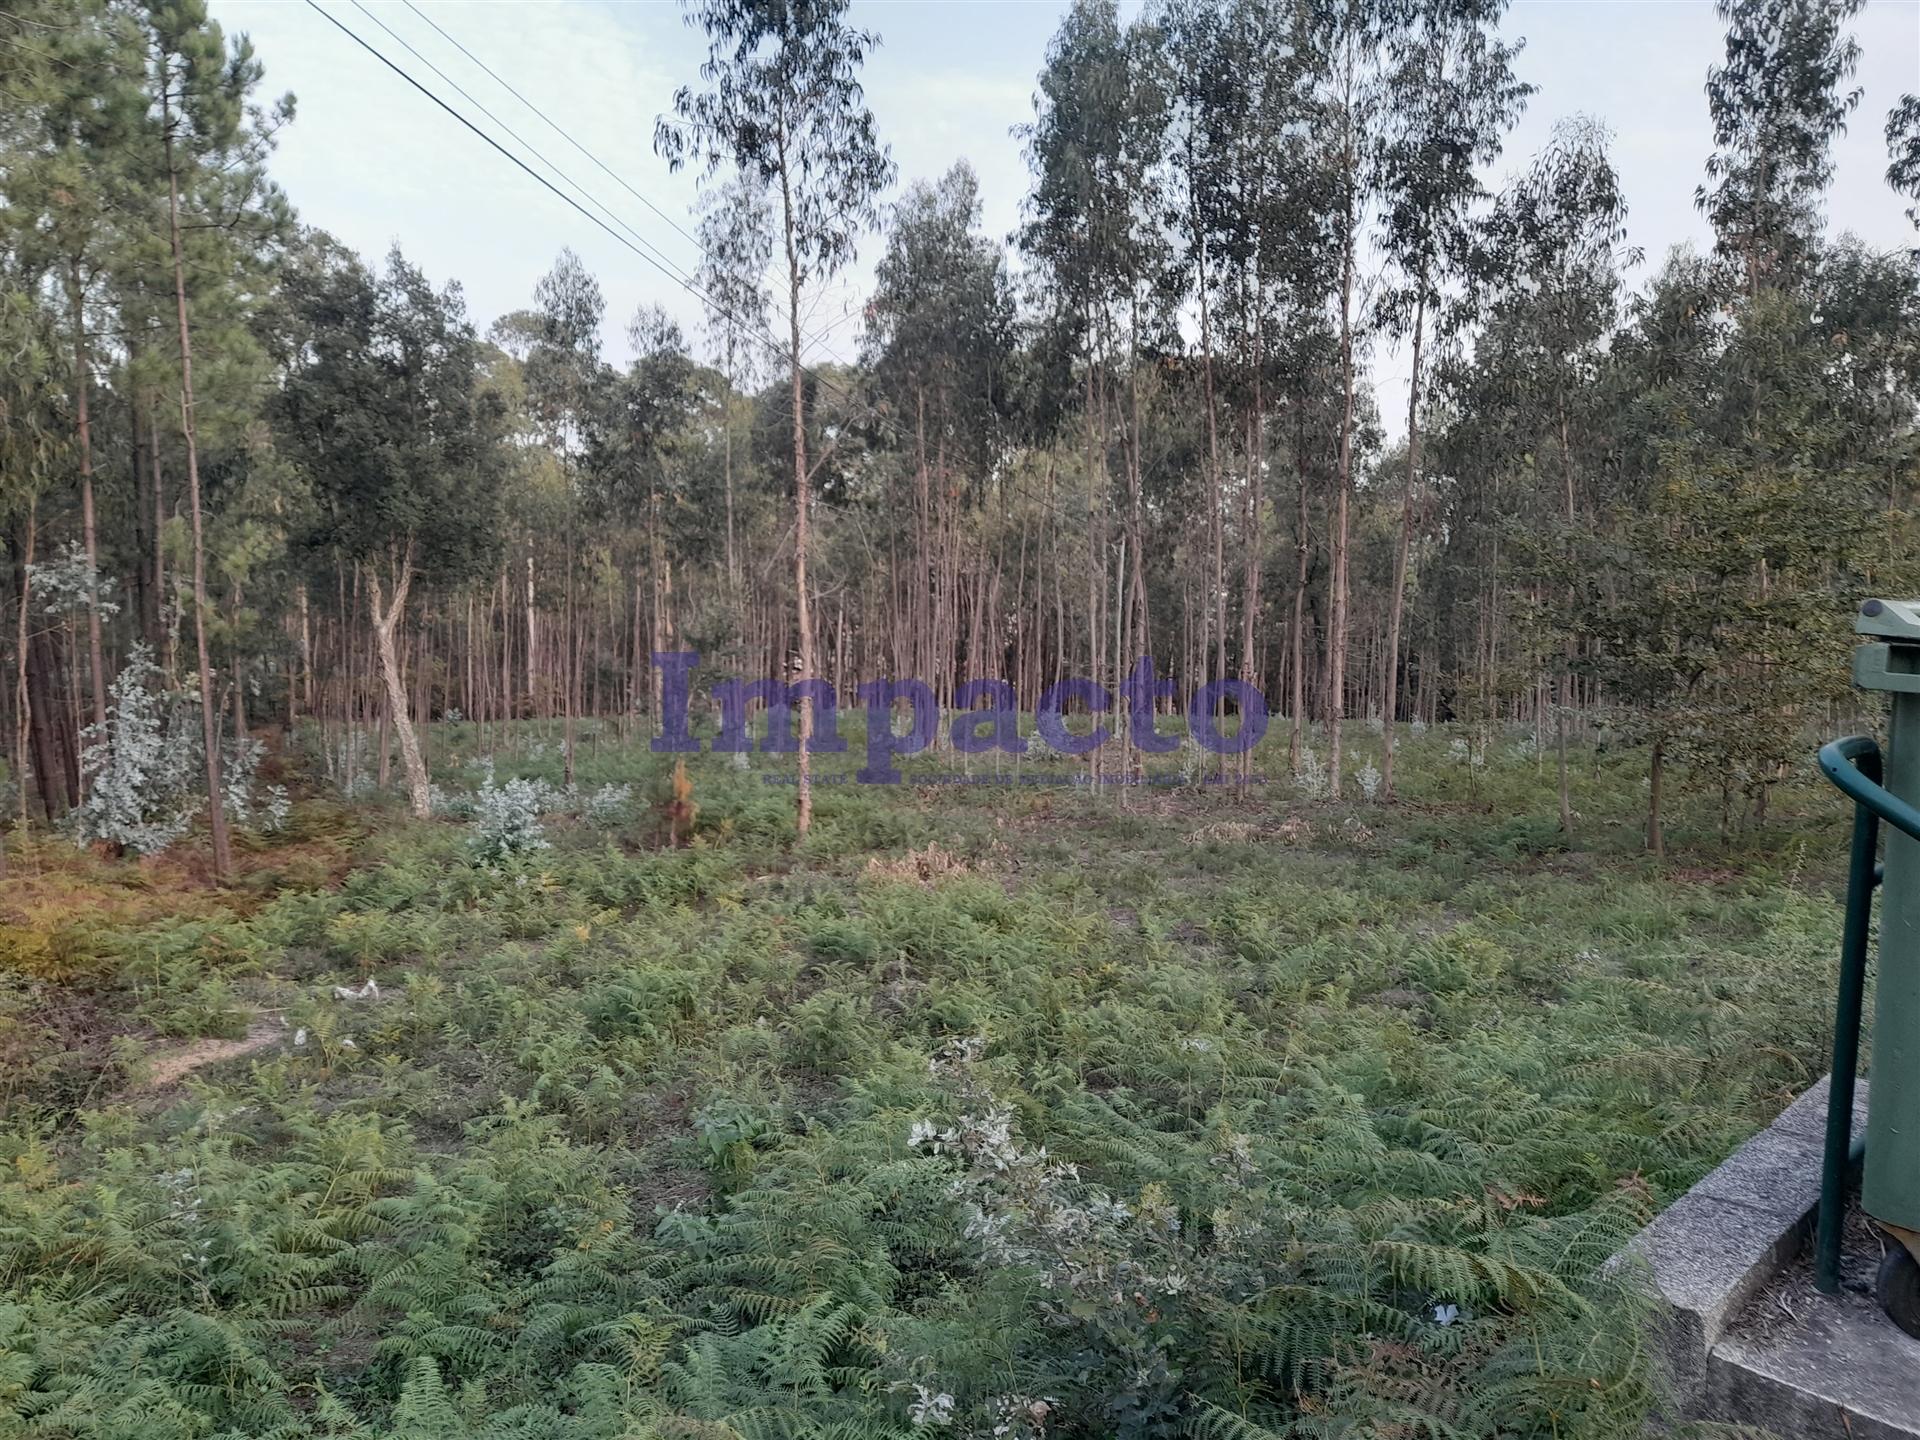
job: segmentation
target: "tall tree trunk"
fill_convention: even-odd
[[[1224,519],[1222,504],[1206,240],[1194,182],[1193,144],[1190,130],[1188,137],[1189,208],[1196,235],[1196,292],[1198,296],[1204,405],[1206,410],[1209,537],[1212,551],[1211,604],[1203,607],[1202,665],[1205,661],[1206,629],[1213,631],[1213,680],[1224,680],[1227,666],[1226,593],[1224,578]],[[1224,713],[1224,695],[1215,707],[1216,716]]]
[[[31,593],[31,572],[37,536],[37,497],[29,497],[26,539],[20,566],[21,581],[17,625],[15,709],[16,713],[14,757],[19,772],[16,778],[20,820],[23,827],[27,820],[27,777],[31,719],[28,655]]]
[[[1351,323],[1352,259],[1350,251],[1343,259],[1341,339],[1343,406],[1331,542],[1330,611],[1328,621],[1327,693],[1323,701],[1327,717],[1330,755],[1329,780],[1332,799],[1341,797],[1342,726],[1345,704],[1344,689],[1348,642],[1348,564],[1353,415],[1355,401],[1352,327]]]
[[[1263,483],[1265,444],[1265,426],[1263,376],[1263,333],[1256,301],[1254,326],[1252,405],[1247,424],[1248,474],[1245,598],[1241,629],[1241,682],[1264,692],[1264,678],[1257,672],[1254,632],[1260,608],[1263,548]],[[1254,755],[1250,746],[1241,752],[1239,771],[1242,790],[1251,782]],[[1243,707],[1240,723],[1245,726],[1249,719]]]
[[[1357,71],[1356,38],[1349,32],[1343,57],[1345,103],[1343,153],[1344,207],[1341,262],[1340,341],[1342,380],[1342,414],[1333,520],[1326,706],[1329,728],[1331,798],[1339,799],[1342,791],[1342,724],[1345,708],[1345,679],[1348,644],[1348,578],[1355,391],[1353,300],[1359,223],[1359,155],[1356,141]]]
[[[1296,548],[1296,576],[1290,641],[1291,715],[1289,750],[1289,769],[1297,775],[1300,767],[1306,712],[1305,660],[1305,628],[1307,591],[1310,575],[1309,480],[1305,457],[1305,421],[1296,408],[1296,469],[1299,485]]]
[[[1568,759],[1568,724],[1572,701],[1574,639],[1570,634],[1566,641],[1555,721],[1559,817],[1562,834],[1571,839],[1573,832]],[[1575,516],[1574,466],[1570,448],[1569,427],[1563,395],[1558,407],[1559,431],[1563,459],[1565,516],[1570,544]]]
[[[221,882],[231,877],[233,866],[220,774],[219,731],[206,626],[207,599],[202,498],[198,465],[192,377],[191,343],[185,287],[178,176],[174,158],[175,138],[168,87],[168,68],[163,60],[160,73],[164,143],[169,185],[169,222],[181,365],[181,416],[188,482],[193,552],[194,618],[210,828],[215,875]]]
[[[784,239],[788,273],[789,355],[792,442],[794,454],[794,580],[799,649],[799,679],[813,679],[815,662],[808,582],[809,510],[810,483],[806,447],[799,312],[802,277],[796,242],[795,217],[784,134],[780,146],[780,173],[783,207]],[[799,746],[797,756],[796,833],[803,840],[810,827],[812,815],[810,748],[813,718],[811,699],[799,700]]]
[[[575,718],[579,650],[575,609],[575,498],[571,468],[570,464],[562,466],[567,489],[564,576],[562,681],[563,691],[563,784],[571,791],[575,781]]]
[[[1128,363],[1129,436],[1128,455],[1130,558],[1128,581],[1131,600],[1128,617],[1134,643],[1114,656],[1116,691],[1133,657],[1151,653],[1151,615],[1144,573],[1145,528],[1141,463],[1142,430],[1138,384],[1139,355],[1138,342],[1138,285],[1136,281],[1130,317]],[[1130,727],[1121,728],[1121,750],[1124,755],[1129,746]]]
[[[1382,703],[1383,730],[1382,797],[1391,801],[1394,795],[1394,750],[1396,709],[1398,701],[1399,652],[1407,581],[1419,447],[1419,403],[1425,300],[1423,293],[1416,303],[1408,409],[1408,450],[1400,530],[1397,542],[1385,646]],[[1424,293],[1426,280],[1423,272],[1419,284]]]
[[[301,680],[299,692],[301,709],[310,715],[314,712],[313,676],[314,668],[309,595],[305,582],[298,585],[297,596],[299,620]],[[291,730],[295,716],[290,712],[288,725]]]
[[[650,648],[656,652],[668,649],[664,610],[667,594],[663,579],[665,548],[661,541],[659,489],[657,479],[650,475],[650,487],[648,513],[648,567],[651,601],[649,609],[650,621]],[[648,666],[651,677],[651,707],[656,727],[664,725],[664,673],[658,666]]]
[[[739,574],[736,551],[733,476],[733,453],[732,386],[730,375],[723,382],[726,386],[722,403],[723,473],[725,516],[725,560],[727,569],[729,602],[736,614],[739,601]]]
[[[161,656],[171,684],[177,669],[173,626],[168,622],[166,590],[165,527],[167,518],[157,400],[151,392],[142,399],[149,408],[147,424],[154,510],[152,561],[154,599],[154,648]]]
[[[131,538],[136,559],[133,568],[135,619],[140,634],[146,637],[156,656],[160,653],[157,619],[157,598],[151,564],[152,538],[148,530],[154,518],[151,471],[149,461],[149,441],[143,419],[145,408],[139,396],[132,395],[128,407],[131,467],[134,484],[134,506],[131,525]]]
[[[1664,739],[1656,739],[1651,748],[1649,764],[1648,812],[1646,840],[1647,849],[1657,858],[1665,858],[1662,812],[1664,769]]]
[[[396,646],[396,631],[404,612],[412,578],[412,545],[409,541],[398,564],[390,602],[384,597],[384,586],[376,566],[368,566],[369,606],[387,702],[385,714],[398,738],[412,813],[423,820],[432,814],[427,772],[411,718]]]
[[[495,744],[514,717],[515,711],[513,688],[514,675],[512,649],[512,593],[510,567],[503,561],[499,587],[499,605],[501,618],[499,664],[499,705],[494,710]]]
[[[1097,397],[1097,348],[1094,329],[1088,326],[1088,365],[1086,381],[1086,483],[1088,566],[1088,620],[1089,676],[1100,676],[1103,646],[1100,603],[1105,562],[1103,529],[1098,522],[1104,513],[1096,477],[1105,470],[1100,456],[1105,447],[1100,430],[1105,405]],[[1089,756],[1090,776],[1097,785],[1101,773],[1101,750],[1097,747]]]
[[[77,739],[71,707],[62,701],[63,678],[70,675],[62,628],[49,628],[30,633],[27,645],[28,665],[26,679],[34,770],[46,817],[52,821],[80,803]]]
[[[106,684],[98,590],[98,552],[90,421],[90,379],[84,297],[76,262],[70,262],[67,279],[74,336],[74,397],[83,541],[90,572],[87,599],[88,636],[94,723],[104,729],[106,721]]]
[[[526,625],[527,637],[526,672],[528,703],[528,719],[538,714],[536,669],[537,657],[537,631],[535,565],[532,540],[529,536],[526,564]]]

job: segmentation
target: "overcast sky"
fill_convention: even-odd
[[[697,339],[700,306],[678,285],[539,186],[300,0],[213,0],[213,14],[231,31],[249,32],[265,65],[267,93],[294,92],[299,105],[272,168],[302,215],[375,259],[396,242],[436,280],[460,279],[478,325],[525,304],[562,245],[573,246],[599,278],[608,302],[607,353],[622,359],[627,318],[642,304],[664,304]],[[320,0],[327,10],[518,152],[505,124],[685,272],[698,258],[694,245],[625,186],[691,231],[692,177],[672,174],[651,150],[654,124],[679,84],[694,81],[706,47],[673,0],[618,4],[426,3],[420,9],[501,78],[496,81],[404,4]],[[1672,245],[1707,238],[1692,200],[1711,141],[1702,86],[1707,68],[1721,57],[1722,33],[1709,0],[1519,0],[1505,27],[1527,41],[1518,68],[1538,88],[1497,169],[1516,170],[1543,144],[1555,119],[1582,111],[1609,123],[1630,207],[1630,240],[1655,261]],[[855,0],[853,18],[882,37],[864,73],[869,101],[905,179],[937,176],[962,157],[979,173],[987,231],[1003,237],[1016,226],[1028,176],[1015,127],[1030,119],[1034,80],[1064,0]],[[1885,187],[1884,116],[1902,92],[1920,90],[1920,0],[1871,0],[1857,22],[1864,98],[1837,150],[1830,223],[1886,250],[1913,243],[1901,200]],[[877,240],[866,241],[857,268],[818,302],[806,325],[817,358],[853,360],[858,350],[859,311]],[[1405,404],[1399,357],[1378,357],[1387,415]],[[608,167],[611,178],[499,83],[510,84]]]

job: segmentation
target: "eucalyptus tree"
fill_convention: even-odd
[[[59,358],[60,341],[54,319],[32,289],[9,284],[0,288],[0,519],[19,585],[15,598],[12,751],[21,821],[27,816],[29,771],[33,776],[46,818],[54,819],[80,800],[77,743],[67,716],[49,636],[32,625],[33,579],[39,500],[66,470],[74,442]],[[0,277],[12,282],[16,273],[9,262],[0,271]]]
[[[1278,315],[1304,252],[1322,248],[1322,218],[1313,199],[1312,160],[1304,138],[1312,111],[1298,9],[1268,0],[1170,0],[1158,13],[1168,58],[1171,122],[1169,212],[1190,268],[1201,352],[1200,378],[1205,421],[1211,604],[1207,609],[1216,678],[1227,675],[1226,503],[1222,490],[1220,403],[1223,393],[1239,401],[1244,472],[1239,486],[1244,547],[1240,678],[1256,685],[1252,627],[1260,609],[1266,398],[1270,358],[1286,348]],[[1223,326],[1235,364],[1231,377],[1218,373]]]
[[[34,566],[38,556],[40,500],[67,470],[74,436],[60,360],[61,340],[46,297],[47,260],[36,207],[23,201],[33,192],[23,182],[47,151],[46,113],[61,97],[61,59],[46,46],[46,36],[66,20],[43,0],[30,0],[0,14],[0,46],[7,60],[0,78],[0,241],[0,520],[15,582],[9,597],[14,603],[9,750],[21,824],[28,819],[30,774],[49,820],[79,801],[77,743],[44,652],[56,638],[32,624]]]
[[[500,409],[480,385],[480,348],[457,284],[438,290],[395,249],[378,276],[332,242],[319,238],[303,263],[289,267],[286,282],[303,335],[275,402],[277,442],[305,476],[315,502],[308,546],[361,566],[391,723],[397,733],[412,810],[423,818],[431,810],[427,774],[409,714],[397,643],[414,586],[446,585],[475,575],[491,562],[499,541]]]
[[[1724,64],[1710,68],[1706,89],[1716,148],[1707,163],[1708,182],[1697,189],[1696,203],[1714,225],[1720,252],[1737,264],[1749,297],[1767,285],[1791,285],[1807,266],[1819,232],[1818,202],[1833,174],[1831,143],[1861,99],[1862,90],[1841,88],[1854,75],[1862,51],[1846,27],[1866,0],[1716,0],[1716,11],[1727,27]]]
[[[673,545],[669,545],[669,519],[683,507],[688,489],[687,453],[698,443],[691,426],[705,399],[699,373],[677,324],[658,306],[640,308],[628,323],[628,340],[635,357],[626,372],[601,385],[587,464],[608,519],[637,510],[645,516],[644,538],[649,592],[649,650],[673,649]],[[636,688],[643,673],[652,675],[651,713],[659,722],[663,671],[646,663],[636,642],[630,682]],[[632,708],[639,709],[636,690],[628,697]]]
[[[532,339],[522,369],[529,403],[550,444],[561,458],[565,511],[563,574],[564,619],[562,681],[564,776],[566,785],[573,785],[575,757],[575,722],[580,674],[575,618],[577,466],[595,388],[601,381],[600,333],[606,305],[599,284],[574,251],[566,247],[536,287]]]
[[[1018,241],[1032,262],[1059,339],[1072,339],[1080,353],[1087,523],[1087,652],[1090,669],[1099,674],[1104,663],[1101,577],[1105,570],[1105,394],[1101,384],[1106,308],[1115,276],[1126,268],[1124,257],[1131,229],[1121,135],[1126,123],[1127,69],[1117,8],[1110,0],[1076,0],[1051,39],[1034,98],[1035,118],[1024,130],[1033,180]]]
[[[1003,252],[978,232],[980,205],[977,179],[962,161],[937,182],[916,182],[893,208],[868,312],[863,357],[888,413],[909,418],[913,449],[912,562],[908,580],[892,580],[907,644],[895,646],[900,659],[950,697],[960,641],[957,591],[966,568],[958,518],[963,500],[975,499],[1003,456],[1015,322],[1013,302]]]
[[[1230,36],[1224,6],[1217,0],[1169,0],[1156,16],[1164,34],[1172,73],[1170,107],[1171,154],[1177,177],[1172,187],[1174,218],[1193,270],[1205,425],[1210,603],[1203,607],[1203,627],[1212,635],[1213,679],[1226,676],[1225,516],[1223,511],[1214,336],[1217,236],[1245,211],[1234,203],[1234,180],[1244,172],[1234,164],[1234,138],[1245,110],[1244,72],[1229,62]],[[1203,657],[1210,647],[1205,633],[1199,647]]]
[[[1087,504],[1089,661],[1095,674],[1104,672],[1110,631],[1119,667],[1121,618],[1144,637],[1149,628],[1140,552],[1144,545],[1140,489],[1137,353],[1143,325],[1167,318],[1141,314],[1164,298],[1170,257],[1160,217],[1168,91],[1157,29],[1150,21],[1123,28],[1113,0],[1075,0],[1050,42],[1034,99],[1035,119],[1022,129],[1035,182],[1018,240],[1043,278],[1056,325],[1079,341],[1083,370],[1083,413]],[[1122,405],[1115,381],[1115,335],[1126,333],[1125,458],[1128,487],[1126,542],[1131,603],[1107,618],[1105,594],[1109,416]]]
[[[1515,458],[1554,453],[1560,482],[1561,551],[1576,537],[1584,453],[1604,452],[1611,419],[1601,402],[1606,343],[1618,320],[1621,264],[1638,258],[1624,248],[1626,201],[1608,151],[1609,133],[1586,116],[1556,124],[1551,140],[1512,189],[1502,195],[1487,223],[1479,271],[1473,282],[1491,326],[1481,341],[1489,365],[1505,370],[1517,417]],[[1567,761],[1567,735],[1574,677],[1571,664],[1576,637],[1567,636],[1554,721],[1561,828],[1571,835],[1573,821]]]
[[[1890,110],[1884,130],[1890,161],[1886,175],[1887,183],[1905,198],[1913,202],[1907,213],[1909,219],[1920,229],[1920,95],[1907,94]]]
[[[1423,348],[1431,322],[1441,317],[1446,287],[1468,265],[1474,205],[1486,196],[1476,171],[1493,162],[1533,87],[1517,79],[1511,65],[1520,47],[1502,40],[1497,32],[1506,0],[1420,0],[1386,36],[1387,82],[1394,95],[1378,150],[1381,247],[1393,266],[1393,280],[1382,300],[1383,325],[1411,342],[1404,491],[1388,608],[1381,691],[1383,730],[1382,795],[1392,798],[1400,643],[1420,453],[1420,411],[1424,395]],[[1445,319],[1465,319],[1458,304]]]
[[[1312,17],[1305,8],[1263,0],[1234,0],[1220,64],[1240,78],[1239,91],[1221,113],[1227,129],[1219,142],[1234,180],[1218,243],[1235,282],[1224,292],[1240,336],[1246,467],[1240,669],[1243,680],[1261,687],[1254,631],[1263,610],[1265,480],[1272,452],[1267,427],[1269,398],[1289,408],[1298,493],[1298,545],[1308,544],[1309,470],[1304,440],[1324,410],[1325,304],[1334,287],[1337,173],[1313,133],[1325,118],[1324,95],[1318,95]],[[1304,552],[1296,552],[1295,585],[1305,587],[1309,568]],[[1302,705],[1296,705],[1292,760],[1297,764]],[[1304,595],[1295,593],[1295,641],[1304,615]],[[1251,766],[1251,754],[1243,756],[1243,779]]]
[[[1907,593],[1920,584],[1914,565],[1920,549],[1915,542],[1915,478],[1920,472],[1920,432],[1914,424],[1920,399],[1920,266],[1913,251],[1881,253],[1848,234],[1824,248],[1813,282],[1809,320],[1816,342],[1822,341],[1833,371],[1830,401],[1847,423],[1849,456],[1870,460],[1878,472],[1871,503],[1862,507],[1862,528],[1878,534],[1877,544],[1861,561],[1862,588]]]
[[[816,654],[808,582],[810,487],[800,314],[806,289],[828,281],[855,257],[858,235],[877,220],[877,200],[896,174],[889,149],[880,143],[858,78],[861,65],[878,37],[847,22],[848,0],[683,0],[688,18],[705,32],[710,52],[702,70],[706,90],[683,86],[675,93],[674,116],[657,122],[654,145],[675,170],[692,163],[709,182],[725,165],[768,186],[778,196],[779,234],[787,292],[787,342],[793,458],[794,581],[799,673],[812,679]],[[796,825],[803,838],[810,826],[812,701],[801,700]]]
[[[1338,269],[1333,301],[1339,344],[1342,417],[1336,456],[1331,524],[1325,696],[1329,734],[1329,777],[1332,797],[1338,799],[1342,787],[1342,741],[1350,619],[1350,536],[1360,358],[1367,320],[1361,288],[1369,207],[1378,185],[1376,154],[1381,126],[1390,103],[1385,62],[1389,40],[1402,17],[1398,0],[1313,0],[1307,37],[1316,84],[1318,165],[1324,167],[1331,193],[1330,238]]]
[[[1822,483],[1837,494],[1856,479],[1842,436],[1831,433],[1820,395],[1836,379],[1814,330],[1813,293],[1821,258],[1821,199],[1833,172],[1832,145],[1862,95],[1850,82],[1862,52],[1848,28],[1861,0],[1720,0],[1717,10],[1727,25],[1725,63],[1709,70],[1707,96],[1716,148],[1696,200],[1715,227],[1718,254],[1726,267],[1721,300],[1729,323],[1712,412],[1672,435],[1661,455],[1662,486],[1674,533],[1690,539],[1705,525],[1750,536],[1736,579],[1715,575],[1729,602],[1752,607],[1746,642],[1715,652],[1696,689],[1718,699],[1713,710],[1698,714],[1693,751],[1745,772],[1757,810],[1785,764],[1785,734],[1798,708],[1821,699],[1808,627],[1834,577],[1807,549],[1772,545],[1810,518],[1799,508]],[[1757,519],[1747,513],[1762,488],[1773,490],[1767,543],[1752,538]],[[1806,467],[1823,452],[1839,469],[1822,482]],[[1697,553],[1698,564],[1712,566],[1727,557]]]
[[[702,258],[695,277],[704,300],[708,332],[718,352],[725,383],[720,389],[726,570],[732,605],[739,602],[740,564],[737,550],[734,477],[735,393],[747,390],[758,370],[757,362],[764,353],[772,300],[764,281],[772,259],[773,238],[770,199],[765,182],[754,174],[742,173],[704,193],[698,232]]]
[[[1563,317],[1585,313],[1582,304],[1535,303],[1537,281],[1524,269],[1488,295],[1485,321],[1471,352],[1444,362],[1448,422],[1435,433],[1435,468],[1455,479],[1447,497],[1447,555],[1435,578],[1436,601],[1473,620],[1457,670],[1457,712],[1488,720],[1514,696],[1502,690],[1514,670],[1532,684],[1526,667],[1501,664],[1497,651],[1512,642],[1516,608],[1540,609],[1563,644],[1564,664],[1606,700],[1605,722],[1613,735],[1648,746],[1647,847],[1659,854],[1664,844],[1662,817],[1669,771],[1690,732],[1689,698],[1703,672],[1700,616],[1692,610],[1696,578],[1668,542],[1677,518],[1661,504],[1666,462],[1677,435],[1716,404],[1716,363],[1727,338],[1714,264],[1687,251],[1676,251],[1626,308],[1626,324],[1584,354],[1566,343],[1588,326],[1567,326]],[[1584,416],[1592,439],[1593,463],[1580,468],[1578,442],[1561,440],[1558,385],[1538,380],[1560,358],[1583,383],[1569,390],[1568,435],[1578,436]],[[1490,229],[1520,237],[1539,186],[1524,182],[1503,195]],[[1577,527],[1556,518],[1555,480],[1587,487],[1588,512]]]

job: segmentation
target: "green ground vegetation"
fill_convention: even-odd
[[[1250,795],[1187,778],[1131,789],[821,785],[813,833],[796,846],[791,791],[766,779],[782,756],[694,756],[678,798],[663,760],[605,725],[580,744],[580,788],[632,785],[489,854],[466,819],[405,819],[396,801],[299,799],[285,835],[244,849],[236,887],[214,895],[183,860],[110,862],[49,838],[16,850],[5,902],[0,1203],[0,1434],[123,1440],[253,1437],[1213,1436],[1611,1436],[1636,1434],[1661,1386],[1636,1275],[1605,1258],[1821,1072],[1837,934],[1842,807],[1812,779],[1782,787],[1763,829],[1720,840],[1718,796],[1680,805],[1666,865],[1639,852],[1644,755],[1581,749],[1581,851],[1557,838],[1554,768],[1528,737],[1481,740],[1437,729],[1401,742],[1398,804],[1303,799],[1272,736]],[[473,726],[439,725],[432,738],[442,808],[456,811],[486,771]],[[493,774],[558,780],[559,747],[532,725],[500,749]]]

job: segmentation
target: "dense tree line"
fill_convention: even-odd
[[[579,716],[633,725],[660,705],[650,651],[699,649],[707,674],[855,682],[913,673],[954,704],[967,677],[1011,681],[1023,705],[1069,673],[1117,684],[1146,653],[1183,693],[1212,678],[1249,681],[1288,722],[1296,764],[1311,726],[1324,726],[1338,795],[1343,717],[1377,721],[1387,742],[1402,721],[1531,722],[1560,757],[1563,825],[1575,825],[1568,739],[1602,730],[1648,745],[1651,845],[1670,766],[1752,815],[1843,690],[1844,613],[1864,591],[1912,589],[1920,268],[1824,231],[1832,139],[1858,108],[1851,0],[1720,0],[1727,56],[1706,78],[1715,145],[1698,198],[1717,245],[1670,255],[1633,291],[1626,207],[1601,122],[1569,117],[1541,155],[1506,157],[1506,136],[1535,95],[1497,0],[1156,0],[1128,24],[1109,0],[1076,0],[1042,60],[1026,142],[1033,182],[1016,236],[987,236],[968,165],[903,185],[858,84],[871,45],[842,4],[690,0],[711,57],[658,123],[656,154],[703,177],[698,337],[649,308],[631,319],[629,364],[605,359],[602,291],[570,250],[529,289],[529,307],[480,327],[450,277],[425,277],[397,251],[376,268],[296,217],[267,164],[293,101],[267,101],[260,61],[191,0],[18,0],[0,20],[0,531],[5,533],[5,739],[19,817],[58,818],[82,801],[82,737],[142,644],[166,687],[198,706],[207,793],[220,795],[222,742],[265,725],[306,724],[343,779],[401,777],[416,809],[428,804],[422,720],[557,719],[571,770]],[[856,364],[818,364],[806,301],[870,245],[879,257]],[[1886,120],[1890,183],[1920,209],[1920,101],[1907,96]],[[1392,342],[1411,359],[1403,434],[1389,446],[1369,365]],[[210,806],[213,848],[225,866],[223,807]]]

